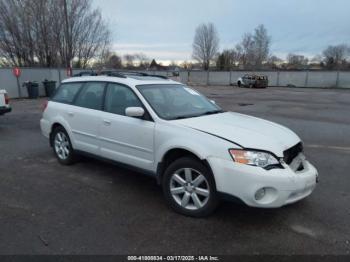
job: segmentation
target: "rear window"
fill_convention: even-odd
[[[83,90],[79,93],[78,97],[75,102],[75,105],[78,106],[96,110],[101,110],[102,108],[103,98],[105,86],[106,84],[103,82],[90,82],[85,84]]]
[[[76,95],[80,89],[82,85],[82,83],[63,83],[58,89],[52,99],[52,101],[66,103],[72,103]]]

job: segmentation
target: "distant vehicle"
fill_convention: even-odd
[[[0,90],[0,115],[2,115],[11,111],[11,109],[8,96],[6,90]]]
[[[233,112],[226,112],[195,90],[162,76],[119,72],[105,75],[74,77],[63,81],[61,85],[46,106],[40,123],[42,132],[49,140],[55,154],[60,163],[66,165],[73,164],[76,154],[86,154],[118,163],[152,175],[162,187],[166,201],[176,211],[182,214],[197,217],[209,215],[216,207],[219,199],[239,199],[249,206],[265,208],[275,208],[296,202],[310,195],[316,186],[318,172],[310,162],[305,159],[302,141],[295,133],[287,128],[265,120]]]
[[[246,74],[242,77],[238,78],[238,79],[237,83],[238,87],[260,88],[267,88],[268,84],[268,76],[264,75],[256,75],[250,74]]]

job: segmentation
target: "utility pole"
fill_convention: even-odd
[[[65,23],[65,28],[66,46],[66,64],[67,68],[70,68],[71,50],[71,41],[69,31],[68,15],[67,0],[63,0],[64,7]]]

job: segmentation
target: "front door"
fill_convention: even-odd
[[[107,87],[103,116],[101,120],[100,135],[100,149],[102,156],[116,161],[143,169],[152,170],[154,161],[154,129],[155,125],[153,121],[140,118],[129,117],[125,115],[125,109],[128,107],[143,107],[142,104],[134,92],[128,87],[124,85],[114,83],[110,83]]]

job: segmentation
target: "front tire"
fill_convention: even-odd
[[[242,83],[241,85],[241,81],[238,81],[237,84],[238,87],[241,87]]]
[[[185,157],[177,160],[168,166],[163,177],[162,186],[165,198],[170,207],[177,212],[186,216],[199,217],[204,217],[209,215],[214,211],[218,204],[215,182],[211,171],[200,161],[194,158],[189,157]]]
[[[68,134],[64,128],[60,126],[54,129],[51,137],[52,141],[51,142],[53,149],[55,155],[59,162],[64,165],[70,165],[74,163],[75,161],[75,156],[73,148]]]

